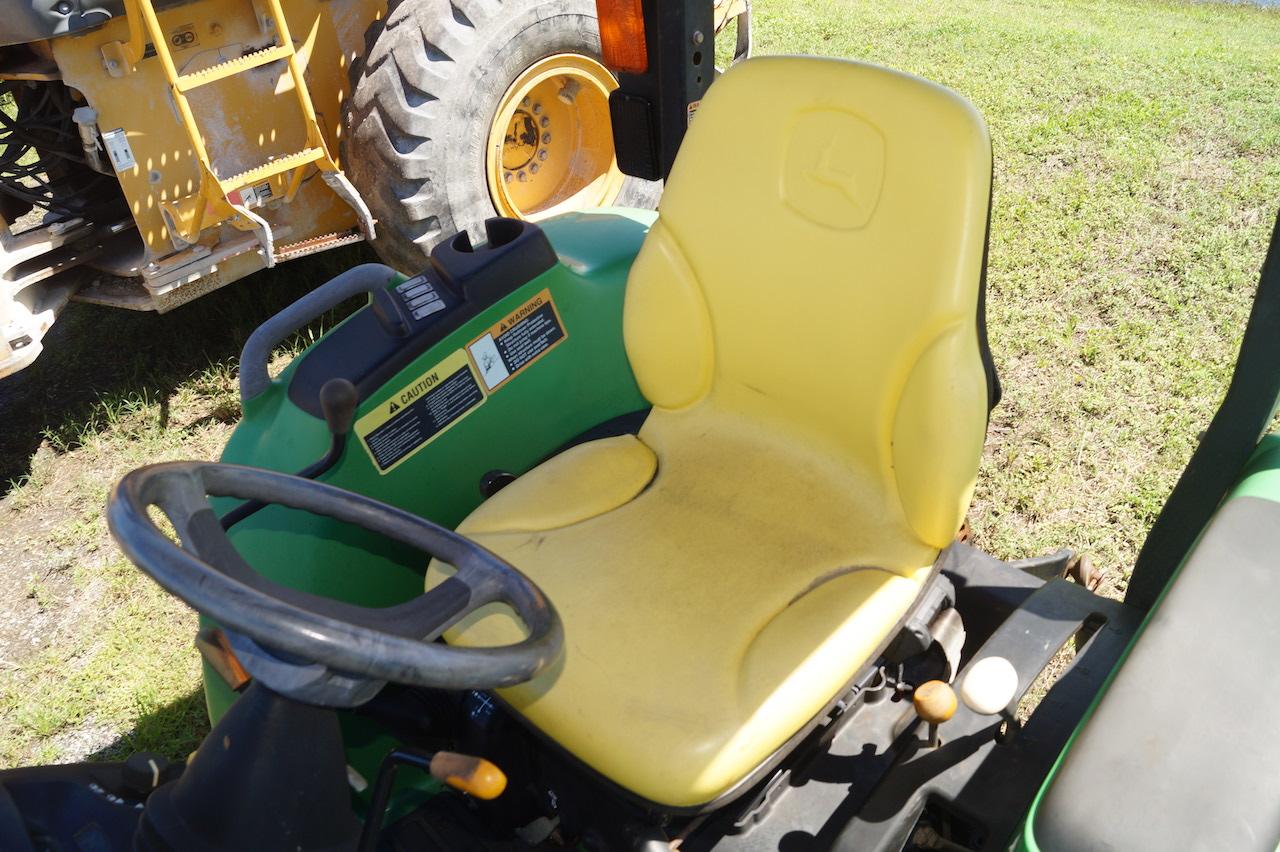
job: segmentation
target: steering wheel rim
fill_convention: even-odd
[[[335,486],[263,469],[219,463],[173,462],[144,466],[122,477],[108,500],[108,527],[126,556],[167,591],[218,622],[239,650],[236,635],[245,636],[282,666],[321,666],[351,683],[390,682],[444,689],[492,689],[528,681],[553,663],[563,647],[563,627],[553,606],[530,579],[476,542],[411,513]],[[208,502],[208,496],[224,496],[286,506],[350,523],[408,545],[457,567],[456,575],[407,603],[385,608],[365,608],[278,585],[255,570],[236,553]],[[510,605],[530,633],[525,640],[509,646],[469,648],[444,645],[433,640],[466,615],[495,600]],[[147,509],[156,505],[172,523],[181,544],[175,543],[154,524]],[[253,659],[241,659],[251,676],[270,675],[269,669],[256,673]]]

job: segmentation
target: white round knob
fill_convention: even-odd
[[[1007,708],[1016,693],[1018,685],[1018,675],[1010,661],[1003,657],[992,656],[981,659],[970,666],[960,686],[960,697],[969,709],[981,715],[995,715]]]

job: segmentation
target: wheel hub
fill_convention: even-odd
[[[504,138],[502,161],[503,168],[507,173],[524,168],[529,165],[539,151],[540,143],[540,135],[534,115],[522,107],[514,113]]]
[[[539,61],[518,76],[499,103],[492,123],[486,154],[486,173],[492,201],[499,214],[533,220],[568,210],[608,205],[616,199],[624,179],[615,162],[608,108],[608,94],[617,86],[611,74],[595,60],[578,54],[558,54]]]

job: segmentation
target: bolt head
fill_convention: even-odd
[[[534,103],[532,107],[532,111],[535,115],[541,113],[542,108],[540,103]]]
[[[69,15],[73,10],[73,4],[68,0],[60,0],[54,7],[55,12],[60,15]]]
[[[504,182],[508,183],[512,180],[513,176],[511,172],[505,172],[503,176]]]
[[[526,182],[528,178],[528,174],[522,170],[518,172],[517,178],[519,182]]]
[[[544,116],[540,122],[540,127],[547,128],[549,125],[549,118]]]
[[[547,144],[551,142],[552,135],[548,132],[544,132],[541,138],[543,144]]]
[[[526,96],[522,98],[521,102],[521,106],[528,107],[530,103],[530,98]]]
[[[530,172],[535,174],[539,171],[540,167],[538,163],[534,163],[530,165],[529,170]]]
[[[692,37],[692,41],[694,45],[699,46],[703,44],[705,40],[704,34],[699,30],[693,33]]]
[[[538,153],[538,159],[542,161],[546,160],[548,156],[548,152],[544,150],[540,150]]]

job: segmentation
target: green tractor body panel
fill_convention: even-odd
[[[358,405],[355,429],[339,462],[318,479],[377,499],[450,527],[454,527],[482,501],[481,480],[492,470],[519,475],[599,424],[649,407],[636,384],[622,342],[622,310],[627,275],[654,213],[619,211],[563,215],[542,224],[560,262],[491,305],[423,352]],[[296,510],[271,505],[235,525],[229,533],[237,549],[256,568],[275,582],[374,608],[402,602],[422,593],[428,556],[355,527]],[[564,336],[433,437],[384,471],[379,469],[360,434],[364,423],[375,421],[439,365],[464,363],[468,346],[544,291],[550,293]],[[222,461],[289,472],[299,471],[325,454],[331,442],[324,421],[296,406],[288,394],[290,380],[309,355],[339,330],[340,324],[298,356],[264,392],[246,403],[244,416],[223,453]],[[366,720],[345,713],[343,728],[350,766],[371,784],[378,765],[395,742]],[[237,696],[207,663],[203,677],[210,716],[215,724]],[[223,499],[214,507],[221,515],[236,502]]]
[[[1229,496],[1228,501],[1249,497],[1264,499],[1280,503],[1280,434],[1269,434],[1262,439],[1244,470],[1241,478]],[[1037,841],[1035,830],[1036,818],[1044,802],[1046,796],[1074,743],[1107,693],[1107,688],[1123,666],[1128,652],[1117,663],[1103,687],[1097,694],[1042,785],[1027,816],[1022,830],[1011,849],[1017,852],[1052,852]],[[1143,628],[1158,609],[1164,595],[1162,594],[1144,621]],[[1130,651],[1140,639],[1143,631],[1140,627],[1129,646]],[[1166,591],[1178,577],[1175,572]]]

